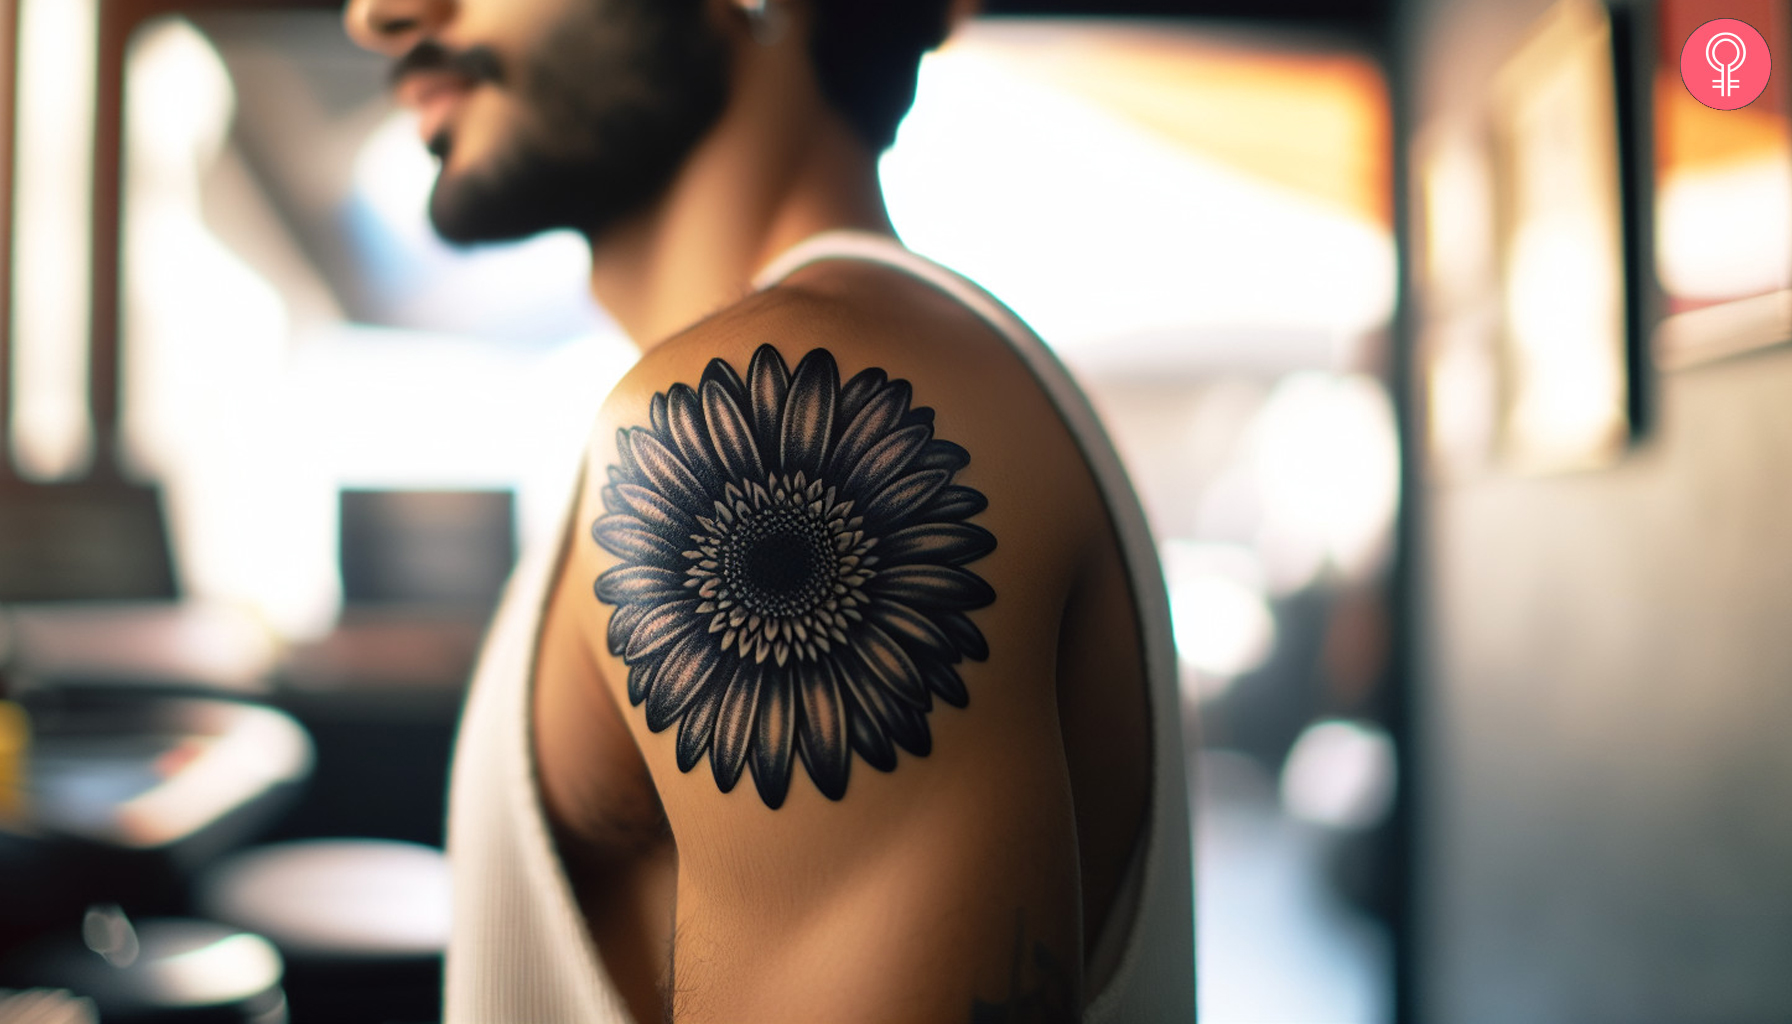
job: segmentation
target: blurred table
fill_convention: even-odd
[[[273,672],[281,657],[281,646],[273,633],[247,611],[230,605],[172,601],[72,602],[0,605],[0,663],[15,688],[86,686],[204,691],[241,697],[266,695],[271,689]]]

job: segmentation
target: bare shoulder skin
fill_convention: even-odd
[[[583,492],[542,641],[535,700],[538,767],[549,813],[606,965],[639,1018],[689,1021],[961,1020],[1013,1004],[1043,1020],[1075,1020],[1082,1006],[1084,946],[1107,915],[1149,788],[1144,691],[1127,593],[1099,497],[1066,429],[1007,345],[946,296],[884,268],[823,263],[655,348],[607,401],[589,453]]]

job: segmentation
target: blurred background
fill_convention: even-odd
[[[1196,811],[1199,1000],[1207,1022],[1792,1020],[1792,747],[1780,735],[1792,722],[1792,493],[1781,470],[1792,445],[1792,153],[1783,76],[1743,110],[1706,109],[1678,81],[1681,44],[1705,20],[1740,17],[1788,55],[1786,0],[1128,0],[988,0],[981,16],[923,64],[915,107],[880,166],[893,220],[907,245],[982,282],[1032,324],[1091,393],[1146,504],[1170,586]],[[592,414],[635,352],[586,292],[587,254],[570,233],[466,251],[442,246],[424,217],[434,163],[383,91],[385,64],[347,43],[336,4],[297,0],[0,0],[0,560],[0,991],[0,1019],[414,1022],[435,1019],[447,907],[442,818],[451,735],[486,617],[520,548],[551,540]]]

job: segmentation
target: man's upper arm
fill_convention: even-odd
[[[1074,825],[1055,716],[1051,632],[1061,597],[1049,530],[1028,527],[1026,474],[985,450],[1014,448],[965,389],[937,380],[934,396],[850,346],[779,350],[766,344],[745,358],[686,351],[646,360],[608,404],[583,507],[589,523],[578,554],[594,576],[594,652],[648,762],[680,855],[672,1001],[678,1021],[966,1020],[1010,1005],[1029,1020],[1073,1019],[1079,1005],[1080,950]]]

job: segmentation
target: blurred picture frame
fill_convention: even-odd
[[[1631,17],[1594,0],[1563,0],[1547,12],[1497,75],[1488,123],[1493,187],[1498,381],[1494,452],[1501,467],[1528,474],[1596,470],[1619,460],[1644,428],[1645,364],[1641,357],[1649,304],[1643,277],[1647,244],[1636,198],[1644,191],[1637,142],[1637,50]]]

